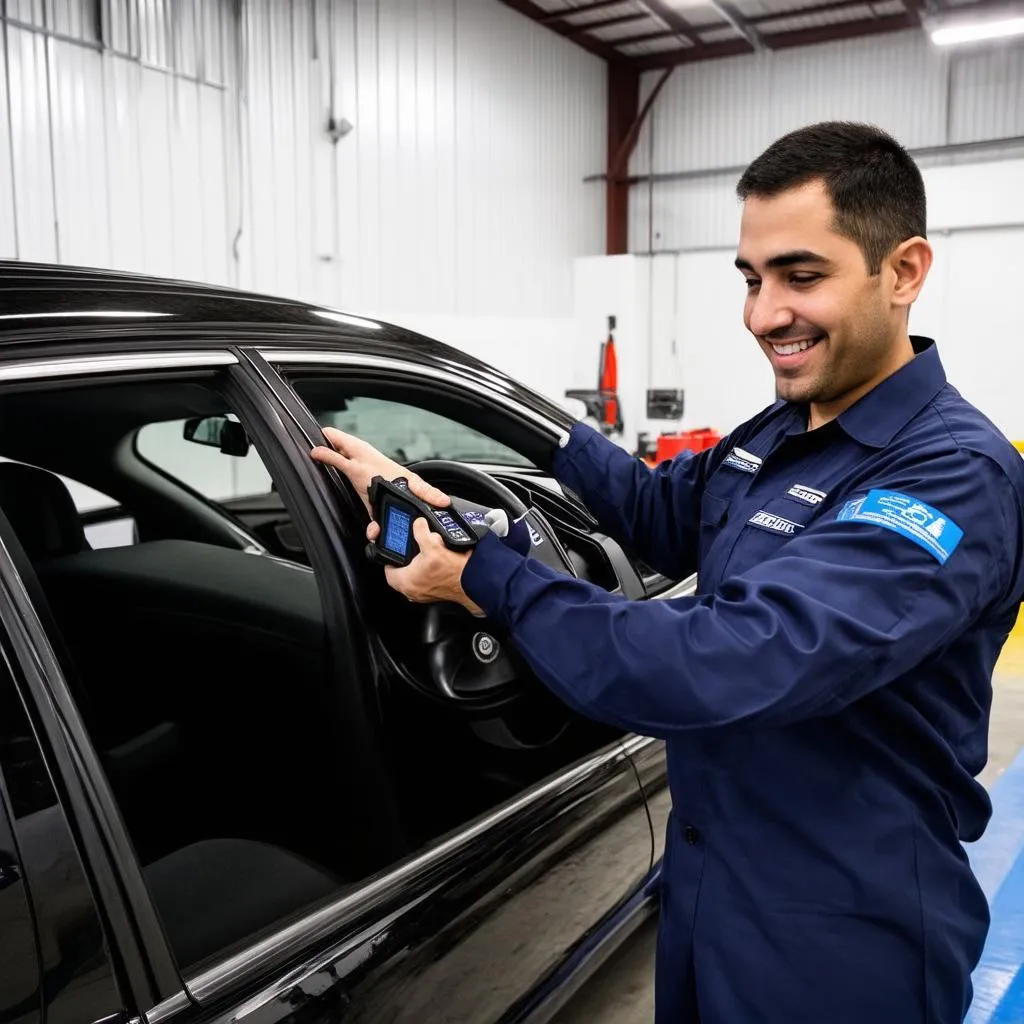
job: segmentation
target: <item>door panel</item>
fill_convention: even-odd
[[[331,950],[311,957],[280,980],[217,1013],[199,1013],[198,1019],[223,1024],[316,1024],[389,1021],[416,1024],[435,1019],[478,1024],[518,1019],[512,1008],[525,1002],[586,936],[639,889],[650,867],[651,833],[633,765],[619,744],[578,765],[483,819],[373,885],[349,904],[348,924]],[[248,954],[188,982],[193,998],[205,1005],[225,1005],[225,990],[239,992]],[[311,922],[295,942],[310,942]]]
[[[266,943],[258,956],[247,950],[185,982],[197,1005],[194,1019],[219,1024],[303,1024],[446,1021],[484,1023],[519,1019],[519,1011],[594,929],[631,900],[651,870],[653,836],[635,766],[620,740],[568,765],[414,854],[409,860],[366,884],[336,905]],[[264,365],[259,374],[302,432],[317,437],[318,424],[283,381]],[[257,974],[261,962],[289,964],[288,973],[274,980],[268,968]],[[483,395],[477,390],[471,399],[479,407]],[[349,515],[339,495],[338,513]],[[406,761],[400,769],[417,769]]]

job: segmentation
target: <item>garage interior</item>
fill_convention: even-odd
[[[772,373],[742,325],[742,281],[732,265],[740,213],[733,187],[746,164],[784,131],[819,120],[844,119],[878,123],[909,149],[925,175],[935,263],[910,328],[938,341],[949,379],[1024,452],[1024,402],[1014,381],[1024,379],[1019,282],[1024,270],[1024,7],[1021,0],[484,0],[0,0],[0,258],[131,271],[292,297],[408,327],[477,355],[535,389],[589,416],[613,340],[619,420],[610,434],[626,449],[654,460],[700,437],[720,436],[774,399]],[[986,836],[968,851],[993,909],[991,936],[976,976],[970,1024],[1024,1021],[1024,623],[1008,640],[994,683],[990,762],[981,779],[991,790],[995,814]],[[559,1023],[652,1020],[652,925],[559,1015]],[[245,472],[237,472],[222,489],[245,493]],[[94,496],[81,489],[75,495],[85,510]]]

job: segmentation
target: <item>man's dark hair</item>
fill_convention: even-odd
[[[819,180],[823,182],[835,213],[834,228],[839,233],[859,245],[871,274],[879,273],[884,258],[899,244],[911,237],[926,235],[926,196],[921,172],[906,150],[889,135],[875,126],[848,122],[822,122],[793,131],[774,142],[744,172],[736,188],[741,201],[749,197],[770,198],[788,190]]]

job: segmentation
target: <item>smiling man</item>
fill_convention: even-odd
[[[744,208],[736,264],[746,281],[745,324],[773,366],[779,399],[706,453],[682,455],[652,471],[581,424],[555,457],[554,474],[583,497],[605,529],[670,578],[700,571],[696,597],[636,603],[556,573],[488,535],[469,556],[450,552],[417,522],[421,553],[405,570],[387,570],[393,586],[414,601],[452,600],[499,622],[545,684],[571,706],[595,718],[667,740],[673,809],[666,836],[656,983],[657,1021],[714,1024],[952,1024],[963,1019],[988,926],[988,907],[961,844],[981,836],[992,808],[976,777],[986,763],[992,668],[1017,614],[1024,588],[1024,463],[1008,441],[946,381],[935,343],[908,334],[908,314],[931,268],[923,182],[915,163],[892,138],[870,126],[825,122],[779,139],[746,170],[737,188]],[[335,432],[314,457],[339,466],[364,496],[371,476],[401,471],[364,443]]]

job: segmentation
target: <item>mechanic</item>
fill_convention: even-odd
[[[485,536],[471,554],[452,552],[418,519],[414,533],[422,551],[406,569],[387,569],[390,585],[413,601],[454,601],[501,624],[541,680],[566,703],[594,719],[667,741],[672,807],[666,841],[655,983],[657,1021],[714,1024],[951,1024],[962,1020],[972,997],[971,978],[989,927],[988,906],[960,843],[980,838],[992,808],[976,777],[986,763],[992,672],[1024,591],[1024,462],[1008,441],[948,383],[934,342],[908,333],[908,314],[931,268],[923,177],[902,146],[872,126],[833,122],[806,127],[776,140],[743,174],[736,189],[743,204],[737,263],[746,284],[745,324],[772,365],[779,400],[709,450],[649,468],[582,423],[555,456],[554,475],[582,496],[605,530],[673,580],[700,571],[696,596],[634,603],[523,557],[495,536]],[[339,467],[363,496],[371,475],[407,472],[355,438],[333,432],[313,457]],[[435,505],[447,499],[416,478],[417,493]]]

